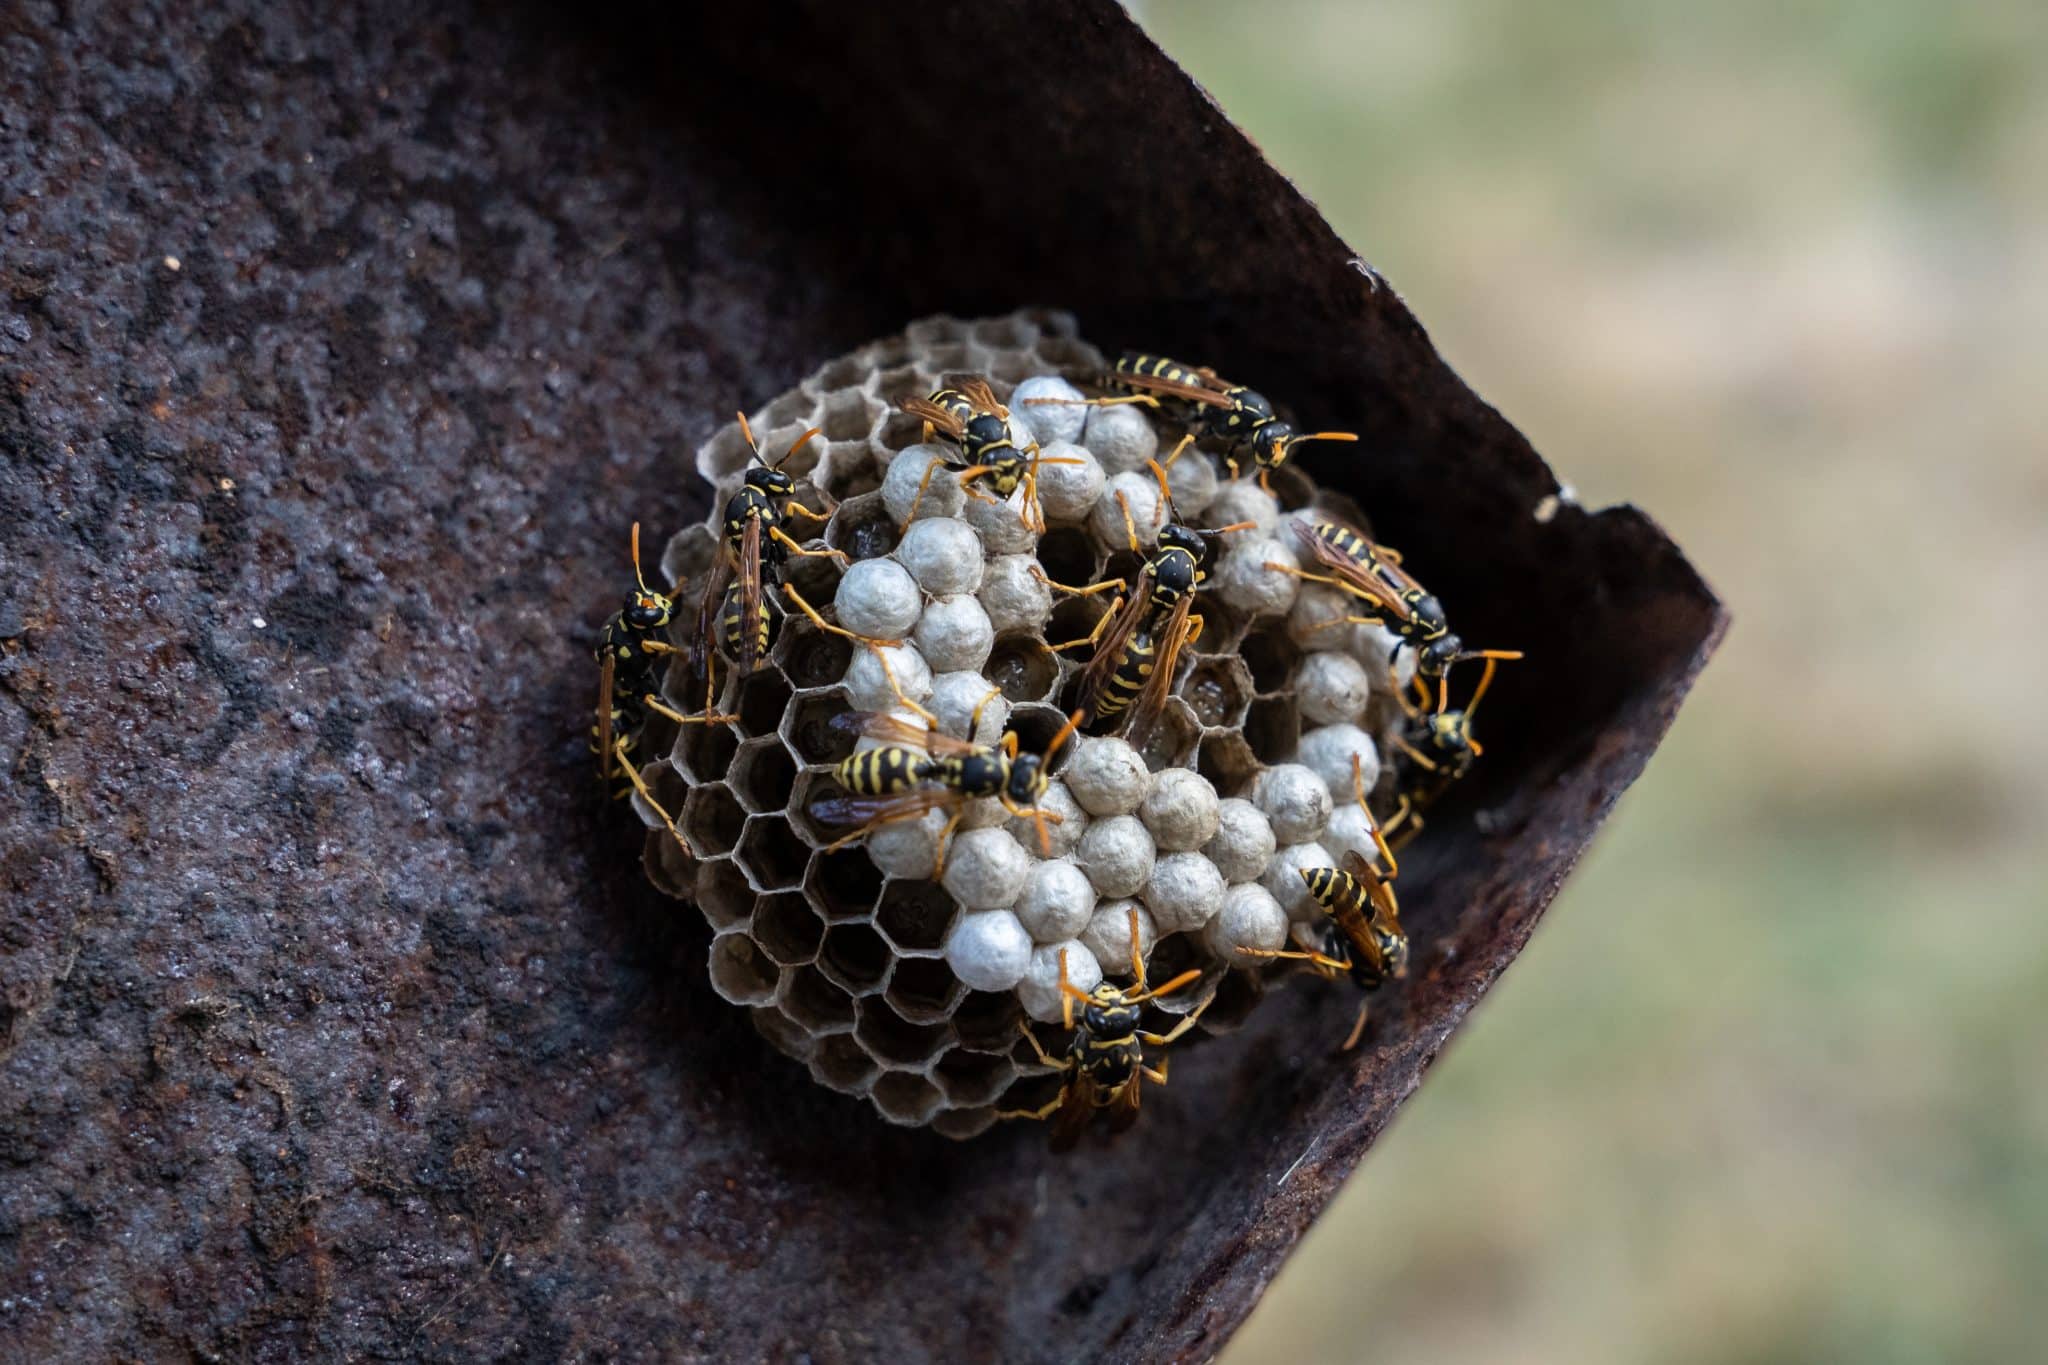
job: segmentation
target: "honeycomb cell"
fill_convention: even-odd
[[[762,898],[755,909],[751,924],[751,935],[768,956],[781,966],[790,967],[809,963],[815,956],[825,932],[825,924],[800,892],[784,892]]]
[[[701,582],[713,561],[721,538],[710,525],[696,524],[685,528],[671,537],[662,555],[661,572],[667,583]]]
[[[859,387],[868,377],[870,363],[865,352],[856,352],[827,363],[803,382],[806,392],[829,396],[839,390]]]
[[[848,441],[865,438],[881,414],[880,404],[873,403],[857,389],[843,388],[826,396],[816,423],[823,428],[823,436],[828,442]]]
[[[853,997],[828,979],[814,966],[805,964],[786,973],[782,981],[780,1007],[792,1020],[812,1034],[820,1036],[851,1032],[857,1019]]]
[[[735,856],[757,885],[767,890],[797,889],[800,885],[811,850],[792,830],[788,820],[778,815],[748,817]]]
[[[1089,379],[1102,368],[1102,357],[1095,347],[1073,337],[1059,336],[1041,336],[1035,348],[1037,356],[1050,368],[1057,370],[1074,370],[1078,379]]]
[[[1260,697],[1249,706],[1243,729],[1244,737],[1252,752],[1263,764],[1274,764],[1288,761],[1295,752],[1300,736],[1300,716],[1291,696]]]
[[[939,1110],[944,1100],[937,1087],[925,1077],[899,1072],[888,1072],[877,1078],[870,1092],[871,1100],[879,1112],[891,1122],[908,1126],[927,1124]]]
[[[874,918],[875,924],[899,951],[905,953],[935,953],[941,950],[960,912],[957,902],[936,884],[926,881],[893,881],[886,886]]]
[[[827,529],[825,543],[856,561],[872,559],[889,554],[897,544],[899,531],[878,491],[862,495],[842,503],[835,513]]]
[[[998,638],[983,671],[1013,704],[1046,700],[1052,694],[1059,679],[1059,669],[1053,654],[1041,639],[1023,633],[1010,633]]]
[[[776,1008],[766,1006],[755,1008],[751,1011],[753,1022],[758,1032],[783,1054],[801,1062],[807,1062],[815,1051],[816,1040]]]
[[[699,451],[698,468],[708,481],[716,485],[735,481],[752,461],[753,453],[743,437],[737,421],[722,426]]]
[[[887,979],[893,958],[887,942],[868,924],[842,923],[828,927],[818,961],[819,967],[831,981],[858,997],[879,993]]]
[[[873,464],[869,442],[863,439],[835,442],[828,447],[828,458],[824,466],[830,471],[824,490],[833,501],[845,501],[878,491],[881,475]]]
[[[780,580],[790,586],[816,609],[822,611],[835,601],[842,570],[837,561],[829,557],[811,556],[791,556],[779,570]],[[779,610],[784,618],[777,630],[778,637],[789,633],[792,623],[803,618],[800,609],[782,594],[770,590],[766,595],[772,608]],[[807,542],[813,549],[818,541]]]
[[[649,831],[643,845],[642,866],[652,884],[666,895],[680,899],[691,899],[699,866],[664,829]]]
[[[1241,796],[1248,792],[1259,770],[1259,762],[1243,735],[1222,729],[1205,735],[1197,750],[1197,772],[1211,783],[1221,797]]]
[[[712,941],[709,960],[709,979],[715,991],[729,1003],[752,1006],[770,1004],[779,984],[780,969],[743,931],[735,930],[719,934]]]
[[[761,670],[741,682],[735,710],[739,717],[739,728],[750,737],[774,735],[778,732],[791,704],[793,692],[788,680],[778,670]]]
[[[949,1047],[953,1039],[953,1030],[948,1022],[915,1023],[901,1017],[882,1000],[869,999],[860,1004],[855,1036],[869,1053],[886,1066],[910,1069],[924,1068]]]
[[[1197,936],[1183,933],[1165,935],[1157,943],[1146,965],[1148,981],[1162,984],[1187,970],[1211,970],[1214,962]],[[1156,998],[1155,1007],[1168,1014],[1183,1015],[1198,1007],[1209,992],[1209,982],[1197,980],[1175,992]]]
[[[824,817],[819,812],[824,803],[846,795],[831,771],[812,769],[801,772],[796,779],[790,803],[790,819],[805,840],[817,848],[824,848],[849,831],[849,826]]]
[[[990,355],[987,372],[995,380],[1006,385],[1014,385],[1036,371],[1035,361],[1025,353],[1012,351],[1003,351]]]
[[[924,396],[926,391],[921,377],[915,367],[905,366],[883,371],[877,375],[874,386],[875,397],[890,408],[895,408],[908,399]]]
[[[787,706],[782,717],[781,734],[801,763],[816,765],[835,764],[851,753],[858,737],[854,730],[834,723],[834,718],[851,710],[841,694],[835,692],[808,695]]]
[[[792,686],[800,691],[836,685],[844,676],[851,661],[854,645],[843,637],[819,631],[806,621],[785,630],[775,657]]]
[[[867,918],[873,913],[884,882],[882,874],[857,847],[815,854],[805,882],[806,892],[812,902],[828,920],[835,922]]]
[[[969,370],[974,367],[974,354],[968,345],[961,342],[935,345],[928,348],[922,358],[924,364],[938,376]]]
[[[1216,980],[1213,1000],[1201,1017],[1199,1029],[1210,1034],[1224,1034],[1242,1027],[1255,1007],[1262,1001],[1266,990],[1263,976],[1258,971],[1229,971]]]
[[[945,344],[964,341],[969,333],[968,324],[958,319],[943,314],[913,321],[906,328],[903,334],[912,350],[925,353],[927,364],[933,367],[946,363],[928,358],[932,350]]]
[[[991,1108],[980,1107],[969,1109],[950,1109],[939,1112],[931,1121],[932,1130],[949,1139],[963,1141],[977,1136],[994,1126],[997,1121],[997,1113]]]
[[[971,325],[970,334],[975,341],[990,348],[1018,350],[1027,350],[1035,345],[1039,339],[1039,329],[1030,320],[1014,315],[980,320]]]
[[[685,802],[680,824],[691,845],[701,856],[710,857],[731,852],[737,847],[742,837],[746,815],[734,794],[720,782],[696,787]]]
[[[1110,611],[1112,604],[1110,596],[1105,594],[1085,597],[1060,596],[1045,627],[1045,637],[1051,643],[1072,645],[1067,657],[1082,666],[1093,655],[1094,646],[1074,642],[1086,641],[1093,634],[1102,617]]]
[[[880,1075],[881,1069],[852,1036],[850,1031],[820,1038],[812,1054],[810,1067],[813,1078],[829,1088],[848,1094],[865,1094],[872,1083]]]
[[[891,410],[884,418],[875,437],[884,448],[893,452],[903,450],[922,442],[924,425],[922,420],[904,412]],[[911,391],[913,395],[928,393],[932,386],[924,381],[916,372],[912,371],[913,378],[918,380]]]
[[[1179,687],[1178,694],[1189,704],[1195,720],[1204,728],[1235,727],[1242,723],[1253,693],[1250,672],[1240,657],[1213,656],[1197,661]]]
[[[1179,697],[1170,697],[1144,736],[1139,751],[1149,768],[1155,772],[1166,768],[1186,766],[1194,757],[1203,730],[1189,705]]]
[[[960,1046],[968,1051],[1008,1055],[1017,1040],[1017,1031],[1023,1016],[1021,1006],[1014,992],[984,992],[970,991],[954,1011],[952,1024]]]
[[[966,988],[953,974],[941,958],[911,958],[898,962],[884,998],[900,1017],[913,1023],[930,1024],[945,1022],[966,992]]]
[[[738,749],[727,781],[749,813],[778,812],[785,810],[792,796],[796,773],[795,761],[777,738],[771,736],[765,739],[747,741]]]
[[[1287,636],[1282,626],[1266,624],[1248,632],[1239,649],[1239,654],[1248,671],[1254,693],[1270,693],[1285,689],[1302,652]]]
[[[1018,706],[1010,714],[1006,729],[1017,733],[1020,751],[1042,755],[1066,724],[1067,716],[1054,706],[1038,704]],[[1053,775],[1059,772],[1070,755],[1068,748],[1063,746],[1061,752],[1054,755],[1048,774]],[[1071,737],[1066,744],[1071,745]]]
[[[992,1104],[1016,1078],[1016,1067],[1006,1058],[954,1049],[944,1054],[932,1070],[932,1075],[950,1103],[957,1106],[979,1106]]]
[[[714,930],[723,930],[744,922],[751,912],[757,895],[747,881],[744,872],[734,862],[722,859],[701,864],[696,881],[696,901]]]
[[[682,725],[671,756],[688,782],[701,785],[721,781],[729,768],[739,742],[728,726],[711,724]]]
[[[1220,600],[1205,593],[1199,603],[1198,613],[1203,619],[1202,633],[1190,652],[1190,657],[1216,655],[1234,658],[1237,644],[1248,627],[1250,617]]]
[[[1316,491],[1314,486],[1303,471],[1292,463],[1270,472],[1269,479],[1271,490],[1283,511],[1292,511],[1309,506],[1314,499]]]

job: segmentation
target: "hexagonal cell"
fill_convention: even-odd
[[[810,769],[800,772],[795,782],[790,804],[791,821],[805,841],[815,847],[827,845],[849,832],[850,826],[828,821],[820,817],[815,808],[821,803],[844,795],[845,791],[831,771]]]
[[[1371,523],[1355,499],[1344,493],[1329,488],[1320,488],[1309,504],[1322,517],[1348,525],[1369,539],[1373,538]]]
[[[986,369],[991,378],[1007,388],[1036,372],[1036,361],[1027,353],[1011,350],[1002,350],[991,355]]]
[[[719,542],[718,533],[708,524],[700,523],[686,527],[671,537],[661,557],[661,572],[667,582],[674,584],[687,581],[699,583],[713,561]]]
[[[872,1056],[886,1065],[915,1069],[924,1067],[950,1046],[953,1035],[948,1022],[916,1023],[903,1019],[883,1002],[870,998],[860,1005],[855,1035]]]
[[[1238,651],[1248,669],[1254,692],[1269,693],[1286,687],[1294,669],[1301,656],[1301,650],[1285,635],[1284,626],[1268,624],[1258,627],[1247,634]]]
[[[792,701],[794,691],[785,677],[777,670],[759,670],[740,683],[735,710],[739,717],[739,727],[749,737],[759,737],[777,733]]]
[[[974,368],[974,353],[967,344],[960,342],[933,345],[926,348],[920,358],[921,365],[939,375],[963,372]]]
[[[1202,1016],[1199,1026],[1200,1031],[1211,1034],[1226,1034],[1243,1026],[1252,1011],[1264,998],[1266,987],[1262,975],[1255,971],[1229,971],[1217,981],[1213,1000]]]
[[[909,414],[892,409],[884,418],[874,437],[886,450],[899,451],[921,443],[923,438],[923,421]],[[920,372],[911,372],[914,383],[910,391],[913,396],[928,393],[933,385],[926,381]]]
[[[813,1035],[850,1033],[857,1019],[853,997],[822,975],[815,966],[805,965],[788,971],[783,978],[780,1006],[790,1019]]]
[[[829,694],[806,696],[786,708],[781,733],[800,761],[807,764],[836,764],[852,752],[858,736],[850,730],[833,724],[833,717],[848,713],[851,709],[842,694],[834,692]]]
[[[712,940],[709,957],[709,973],[711,984],[720,996],[731,1003],[745,1005],[765,1005],[771,1001],[779,985],[780,970],[743,931],[734,930],[722,933]]]
[[[737,422],[731,422],[720,428],[700,449],[698,455],[699,467],[714,484],[735,478],[752,462],[753,452],[744,439]]]
[[[893,881],[887,885],[875,915],[875,924],[899,952],[907,953],[934,953],[940,950],[959,913],[958,903],[936,883]]]
[[[940,1112],[931,1120],[932,1130],[949,1139],[960,1141],[975,1137],[991,1128],[997,1121],[996,1111],[986,1106],[970,1109],[953,1109]]]
[[[642,865],[651,883],[665,894],[678,899],[689,899],[693,896],[699,864],[688,856],[664,828],[648,830],[642,853]]]
[[[1243,736],[1235,731],[1219,730],[1204,734],[1198,749],[1197,770],[1223,797],[1242,796],[1247,793],[1259,770],[1259,763]]]
[[[784,631],[775,658],[793,687],[801,691],[837,684],[843,679],[852,657],[854,645],[844,637],[820,631],[804,621]]]
[[[800,885],[810,852],[781,815],[749,816],[735,855],[757,885],[765,890],[794,889]]]
[[[1239,657],[1209,657],[1197,662],[1189,671],[1177,693],[1188,702],[1196,720],[1204,727],[1235,726],[1241,724],[1253,693],[1249,670]]]
[[[884,1117],[895,1123],[906,1125],[921,1125],[929,1121],[943,1104],[943,1098],[936,1086],[925,1077],[898,1072],[888,1072],[876,1080],[870,1093],[871,1100]]]
[[[828,363],[804,381],[803,387],[808,392],[827,396],[834,391],[861,385],[869,372],[870,364],[864,352],[855,352]]]
[[[906,399],[925,396],[926,390],[919,372],[913,366],[904,366],[899,368],[884,370],[877,374],[873,387],[874,396],[889,408],[896,408]]]
[[[931,348],[945,343],[963,341],[968,334],[967,324],[959,319],[944,315],[938,315],[913,321],[905,330],[904,335],[913,350],[920,353],[928,352]]]
[[[1065,596],[1058,598],[1046,625],[1045,636],[1047,642],[1072,645],[1064,657],[1083,667],[1092,656],[1096,647],[1073,642],[1083,642],[1093,633],[1098,622],[1110,610],[1111,600],[1107,594],[1085,597]]]
[[[1197,612],[1203,619],[1202,633],[1190,652],[1205,654],[1234,654],[1234,645],[1247,627],[1246,617],[1219,599],[1204,595],[1199,602]]]
[[[1269,765],[1285,762],[1293,757],[1300,738],[1300,719],[1297,705],[1291,696],[1260,697],[1249,706],[1243,729],[1244,737],[1254,755],[1262,762]]]
[[[1006,1058],[954,1049],[943,1055],[931,1073],[950,1103],[959,1106],[978,1106],[992,1104],[1016,1078],[1016,1067]]]
[[[1156,983],[1166,982],[1190,969],[1204,970],[1218,976],[1223,974],[1196,935],[1176,932],[1159,940],[1146,964],[1148,981]],[[1155,1007],[1168,1014],[1182,1015],[1197,1007],[1209,993],[1210,983],[1206,980],[1197,980],[1175,992],[1156,998]]]
[[[851,1094],[865,1094],[882,1069],[860,1046],[849,1032],[822,1038],[818,1042],[811,1057],[811,1074],[816,1081],[832,1089]]]
[[[1193,760],[1202,731],[1187,703],[1178,697],[1170,697],[1143,736],[1140,752],[1150,769],[1156,772],[1165,768],[1185,766]]]
[[[1050,696],[1059,678],[1059,668],[1052,652],[1043,640],[1022,632],[1012,632],[998,637],[982,673],[1013,703],[1044,700]]]
[[[842,568],[832,557],[790,555],[779,571],[781,581],[789,585],[815,608],[822,611],[834,601]],[[769,603],[787,618],[778,628],[778,636],[788,633],[790,622],[806,620],[797,606],[778,592],[768,592]],[[809,549],[825,543],[823,535],[804,542]]]
[[[819,967],[831,981],[858,997],[880,992],[887,978],[894,957],[886,941],[869,924],[843,923],[829,926],[818,960]]]
[[[832,922],[865,919],[873,912],[884,881],[882,874],[860,848],[849,847],[835,852],[815,854],[805,882],[806,890],[813,904]]]
[[[755,909],[751,924],[751,935],[772,960],[785,967],[803,965],[814,959],[826,927],[801,892],[784,892],[762,898]]]
[[[864,434],[859,440],[834,441],[828,448],[829,459],[826,467],[831,471],[824,491],[835,501],[845,501],[876,491],[880,484],[880,474],[873,464],[871,447]]]
[[[1027,319],[1012,315],[997,318],[983,319],[974,324],[970,333],[974,340],[990,348],[1028,349],[1036,343],[1039,335],[1038,328]]]
[[[695,887],[695,898],[700,910],[715,930],[722,930],[743,923],[751,913],[757,897],[741,869],[728,858],[700,864]]]
[[[699,785],[721,781],[730,765],[739,741],[727,726],[712,724],[692,724],[679,727],[680,731],[670,756],[688,781]]]
[[[967,990],[941,958],[911,958],[897,962],[885,998],[898,1015],[914,1024],[944,1023]]]
[[[815,1049],[815,1040],[798,1025],[772,1006],[755,1008],[751,1012],[752,1020],[758,1032],[780,1052],[800,1062],[808,1062]]]
[[[787,426],[801,429],[810,425],[815,406],[814,400],[799,388],[783,393],[751,417],[752,425],[757,434]],[[762,436],[761,447],[773,457],[787,449],[788,440],[778,444]]]
[[[721,783],[711,783],[694,789],[686,800],[680,824],[688,840],[700,856],[710,857],[734,851],[742,837],[746,815],[736,797]]]
[[[1013,709],[1005,727],[1006,732],[1017,733],[1020,751],[1043,755],[1065,726],[1068,716],[1054,705],[1026,704]],[[1058,774],[1070,755],[1070,738],[1054,756],[1048,774]]]
[[[1023,1018],[1021,1006],[1014,992],[990,992],[970,991],[955,1009],[952,1022],[960,1046],[970,1051],[1008,1055],[1018,1040],[1019,1021]]]
[[[855,561],[885,556],[894,549],[899,539],[897,527],[879,492],[850,499],[839,507],[826,531],[826,543]]]
[[[1054,581],[1073,587],[1085,587],[1096,581],[1095,574],[1101,555],[1093,540],[1080,527],[1060,527],[1049,530],[1039,541],[1035,554],[1044,573]]]
[[[829,442],[848,441],[866,437],[881,412],[881,405],[870,400],[857,389],[843,388],[826,396],[822,405],[822,412],[815,421],[823,428],[823,438]]]
[[[786,809],[793,795],[797,769],[796,762],[779,740],[771,735],[767,738],[747,741],[737,752],[728,780],[735,793],[750,813],[779,812]]]
[[[1070,377],[1093,378],[1093,373],[1102,369],[1102,358],[1095,347],[1071,337],[1053,336],[1041,336],[1035,348],[1038,357],[1047,367],[1065,372],[1071,371]]]

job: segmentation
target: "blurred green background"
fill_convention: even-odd
[[[1640,501],[1669,528],[1733,607],[1737,624],[1662,751],[1519,961],[1294,1258],[1226,1356],[1251,1361],[1893,1362],[2043,1360],[2048,1340],[2048,729],[2039,716],[2048,556],[2048,4],[1463,0],[1426,4],[1153,0],[1139,16],[1404,295],[1455,367],[1524,430],[1586,502]]]

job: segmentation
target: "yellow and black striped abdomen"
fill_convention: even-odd
[[[1347,526],[1327,521],[1315,521],[1311,527],[1311,533],[1345,556],[1364,566],[1372,566],[1378,559],[1377,549],[1372,542]]]
[[[923,751],[903,746],[883,746],[853,754],[838,764],[834,771],[836,782],[855,795],[880,796],[897,794],[918,786],[926,777],[932,760]]]
[[[1364,900],[1364,889],[1355,878],[1346,872],[1334,867],[1303,868],[1303,875],[1310,895],[1330,913],[1335,914],[1347,907],[1359,906]]]
[[[1204,377],[1190,367],[1168,358],[1145,353],[1125,352],[1115,363],[1113,374],[1117,376],[1134,376],[1194,387],[1206,387]]]
[[[736,580],[727,588],[721,603],[717,629],[720,646],[730,657],[737,660],[747,657],[748,627],[745,617],[743,585]],[[773,642],[776,620],[764,594],[757,604],[751,629],[752,657],[759,658],[767,654]]]
[[[943,409],[964,427],[981,411],[976,404],[958,389],[943,387],[931,393],[928,399],[932,404]]]
[[[1155,639],[1149,632],[1141,630],[1133,633],[1125,645],[1121,655],[1094,702],[1093,711],[1096,718],[1112,717],[1129,708],[1149,682],[1157,665],[1157,647]]]

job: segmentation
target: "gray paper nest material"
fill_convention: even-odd
[[[0,696],[7,914],[0,979],[0,1337],[26,1357],[642,1357],[1009,1360],[1198,1358],[1220,1345],[1469,1008],[1512,956],[1617,794],[1640,769],[1724,625],[1718,604],[1656,527],[1632,509],[1534,516],[1557,484],[1523,439],[1444,367],[1411,315],[1174,67],[1106,0],[945,8],[812,5],[650,15],[383,3],[29,4],[0,15]],[[965,1145],[890,1127],[809,1083],[707,989],[704,929],[641,883],[638,832],[595,796],[582,731],[594,695],[586,642],[617,594],[624,530],[634,515],[671,528],[704,512],[662,481],[734,409],[909,317],[1087,298],[1091,335],[1170,348],[1285,394],[1311,423],[1357,425],[1379,459],[1311,461],[1322,481],[1356,494],[1477,639],[1544,644],[1489,705],[1483,773],[1418,844],[1409,922],[1423,953],[1358,1053],[1331,1050],[1342,1007],[1314,989],[1283,991],[1233,1043],[1184,1057],[1131,1141],[1055,1163],[1030,1129]]]

